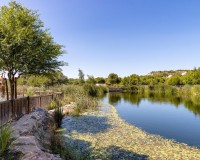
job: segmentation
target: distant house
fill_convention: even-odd
[[[186,71],[181,73],[182,76],[188,73]]]
[[[106,87],[108,85],[104,84],[97,83],[96,86],[102,86]]]
[[[167,78],[171,78],[172,76],[173,75],[168,75]]]

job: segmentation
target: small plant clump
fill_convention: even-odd
[[[47,107],[49,110],[54,109],[55,109],[59,106],[62,106],[63,105],[63,101],[59,100],[61,99],[55,98],[53,100]]]
[[[12,133],[9,125],[7,124],[6,124],[2,126],[1,124],[0,131],[0,159],[6,160],[8,157],[8,148],[11,143],[10,139],[11,137],[11,133]]]
[[[62,123],[62,119],[64,118],[63,110],[61,106],[58,106],[55,110],[53,115],[54,117],[55,122],[58,128],[60,128]]]

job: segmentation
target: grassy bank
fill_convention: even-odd
[[[110,86],[110,90],[112,91],[114,90],[124,92],[144,93],[155,93],[168,95],[172,95],[189,96],[200,96],[200,85],[181,85],[177,86],[165,85],[134,85],[136,86],[129,87],[129,88],[121,86],[119,87],[114,87]]]
[[[196,148],[188,146],[185,144],[166,139],[156,135],[149,134],[136,127],[131,125],[127,123],[119,117],[114,106],[106,105],[99,111],[90,112],[84,113],[79,117],[69,117],[64,120],[63,127],[65,130],[63,133],[67,144],[73,146],[77,153],[81,154],[88,159],[107,159],[111,160],[124,159],[177,159],[175,160],[184,159],[191,159],[196,160],[200,159],[200,150]]]

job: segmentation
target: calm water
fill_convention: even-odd
[[[128,93],[109,93],[103,99],[104,102],[108,102],[115,106],[120,116],[128,122],[135,125],[140,128],[141,128],[149,133],[158,134],[169,139],[174,139],[179,142],[183,142],[189,145],[194,146],[200,146],[200,99],[196,98],[190,99],[192,98],[185,98],[170,96],[150,94],[146,95],[140,95]]]

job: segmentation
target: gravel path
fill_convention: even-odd
[[[166,139],[156,135],[149,134],[134,126],[129,124],[119,117],[116,110],[113,106],[104,104],[100,110],[87,112],[78,117],[66,117],[63,121],[62,126],[64,130],[63,133],[66,143],[76,150],[76,154],[86,159],[121,160],[123,159],[128,160],[134,160],[132,159],[141,160],[145,159],[166,160],[200,160],[200,149],[188,146],[185,144]]]

